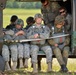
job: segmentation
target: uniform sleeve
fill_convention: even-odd
[[[70,41],[70,37],[68,36],[67,36],[64,43],[65,45],[69,45]]]
[[[5,34],[12,35],[14,35],[14,31],[13,30],[9,30],[5,32]]]
[[[25,36],[29,39],[34,38],[34,34],[33,33],[34,29],[35,28],[31,27],[27,30],[27,35]]]
[[[47,26],[43,26],[43,30],[41,34],[40,32],[40,38],[49,38],[51,30],[50,32],[50,30]]]
[[[69,30],[70,30],[71,25],[72,23],[72,19],[71,15],[68,15],[66,18],[67,23],[66,24],[66,29]]]
[[[56,44],[54,40],[53,39],[49,39],[51,40],[48,40],[48,43],[51,45],[55,45]]]

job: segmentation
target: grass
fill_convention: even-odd
[[[52,70],[55,72],[51,73],[53,72],[49,73],[47,73],[47,68],[46,59],[44,57],[41,62],[41,71],[37,74],[40,75],[76,75],[75,71],[76,73],[76,62],[75,64],[76,60],[76,59],[68,59],[68,63],[67,66],[69,70],[69,72],[72,72],[70,73],[65,73],[59,72],[60,68],[60,67],[56,59],[53,59]],[[31,61],[29,58],[29,67],[27,68],[19,69],[16,71],[12,71],[8,72],[6,71],[4,72],[8,75],[32,75],[32,72],[33,68],[32,70],[31,65],[30,61]]]

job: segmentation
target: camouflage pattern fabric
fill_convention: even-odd
[[[10,54],[9,49],[7,45],[3,45],[2,51],[2,55],[5,61],[9,61],[9,56]]]
[[[19,43],[17,44],[18,48],[18,58],[27,58],[27,60],[30,56],[30,45],[28,43],[24,43],[24,44]]]
[[[51,62],[52,58],[52,51],[51,47],[47,44],[48,45],[44,45],[47,43],[45,41],[47,40],[40,40],[42,41],[38,40],[40,41],[32,41],[31,44],[31,53],[32,59],[32,63],[37,63],[37,56],[39,49],[43,50],[45,52],[46,56],[47,62]],[[48,38],[50,34],[50,29],[46,26],[41,25],[39,26],[33,25],[35,26],[30,27],[27,32],[27,38],[31,39],[29,38],[34,38],[34,34],[37,34],[38,32],[39,36],[38,38]]]
[[[3,45],[2,51],[2,55],[5,60],[5,61],[9,61],[10,57],[9,58],[11,52],[11,57],[13,61],[17,61],[17,53],[18,55],[17,51],[18,53],[17,49],[17,45],[13,45],[13,44],[9,46],[7,45]]]
[[[13,44],[9,46],[11,53],[11,55],[12,61],[16,61],[17,63],[17,56],[18,54],[17,45],[14,44],[13,46]]]
[[[48,40],[49,44],[52,45],[53,51],[60,65],[67,65],[68,54],[69,52],[70,46],[69,48],[70,37],[68,36],[64,37],[61,37],[53,39]],[[64,18],[63,17],[58,15],[55,19],[55,24],[54,28],[55,26],[55,32],[51,35],[53,36],[57,36],[66,34],[65,33],[64,28],[64,24],[61,28],[57,28],[56,25],[60,23],[64,22]],[[58,46],[55,46],[56,43]]]
[[[43,18],[45,25],[49,26],[51,30],[51,26],[54,25],[54,21],[55,17],[60,13],[58,12],[60,7],[58,3],[56,2],[49,2],[49,3],[46,7],[42,5],[41,12],[43,14]]]
[[[29,58],[30,56],[30,51],[29,44],[27,43],[17,43],[18,51],[18,58]],[[26,35],[19,35],[17,36],[16,37],[15,35],[14,40],[26,39]],[[22,29],[24,28],[19,29],[19,30],[15,28],[14,31],[16,33],[20,31],[21,30],[25,32],[26,34],[26,30]]]
[[[70,33],[72,29],[71,30],[72,24],[72,16],[69,14],[68,13],[65,19],[66,26],[65,24],[66,31],[68,31]]]
[[[65,20],[64,16],[58,15],[55,19],[54,25],[55,24],[56,25],[60,23],[65,21]]]

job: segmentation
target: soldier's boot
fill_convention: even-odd
[[[21,57],[19,60],[20,65],[19,63],[19,68],[23,68],[23,59]]]
[[[50,62],[46,63],[48,64],[48,68],[47,71],[50,72],[52,71],[51,66],[52,68],[52,63]]]
[[[68,72],[68,70],[66,66],[65,65],[61,65],[61,68],[62,72]]]
[[[37,74],[38,72],[36,64],[37,63],[33,63],[33,74]]]
[[[11,70],[8,60],[6,63],[6,70],[9,70],[7,71]]]
[[[28,59],[25,59],[24,63],[24,67],[27,68],[28,68]]]
[[[14,60],[13,63],[12,70],[16,70],[17,64],[16,60],[15,62]]]

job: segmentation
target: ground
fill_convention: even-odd
[[[53,59],[52,70],[54,71],[50,73],[47,73],[47,68],[46,59],[42,59],[41,64],[41,70],[42,71],[38,72],[38,75],[76,75],[76,62],[75,64],[76,60],[76,59],[69,59],[68,62],[67,66],[69,70],[69,72],[67,73],[59,72],[60,68],[60,67],[56,59]],[[29,67],[25,69],[26,68],[20,69],[15,70],[17,71],[5,71],[5,74],[8,75],[32,75],[32,72],[33,68],[32,70],[31,65],[30,61],[31,61],[29,58]],[[37,75],[37,74],[36,73],[36,75]]]

